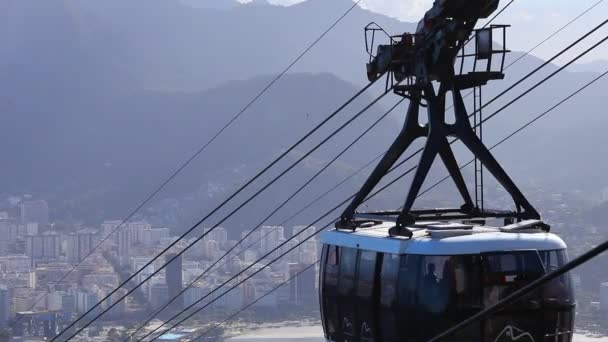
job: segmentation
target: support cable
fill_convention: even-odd
[[[484,107],[488,105],[494,101],[499,97],[503,95],[507,92],[512,89],[519,84],[546,65],[552,60],[553,60],[570,49],[584,39],[604,25],[608,22],[608,19],[601,24],[586,34],[581,37],[576,41],[553,57],[551,60],[544,63],[540,66],[534,70],[522,79],[514,84],[510,87],[497,96],[488,103],[485,104]],[[113,291],[109,295],[96,305],[96,308],[102,302],[114,293],[122,286],[131,279],[142,270],[147,266],[145,266],[137,272],[125,282]],[[277,162],[278,162],[278,160],[274,160],[276,161],[272,163],[260,173],[246,184],[241,190],[252,182],[264,172]],[[74,325],[85,316],[88,312],[82,316],[78,319],[70,324],[67,328],[54,338],[53,340],[59,336],[66,330],[70,328],[70,327]],[[351,100],[344,105],[337,111],[323,122],[322,123],[322,124],[328,120],[340,110],[350,103],[350,102],[355,99],[353,97]],[[152,260],[153,261],[155,260],[167,250],[179,241],[179,239],[178,239],[170,246],[164,251]],[[235,196],[240,190],[233,194],[229,199],[224,202],[224,204],[226,203]],[[372,82],[359,93],[361,93],[373,84],[375,82]],[[283,156],[287,154],[291,149],[282,154],[279,158],[279,160]],[[89,324],[82,328],[78,330],[78,332],[82,331]],[[186,232],[188,233],[192,230],[197,227],[195,226],[190,230]],[[218,208],[211,213],[213,213],[217,210],[219,210],[219,206]],[[174,257],[175,258],[177,257],[182,254],[179,254]],[[386,95],[386,91],[382,96]],[[191,245],[187,247],[185,248],[188,249]],[[296,146],[292,146],[293,149]],[[138,287],[142,284],[140,284],[136,287]],[[97,316],[97,317],[101,316],[101,314]],[[504,106],[501,110],[505,108]],[[116,303],[112,305],[113,307]],[[211,214],[207,216],[207,217],[211,215]],[[183,253],[185,250],[181,252]],[[159,270],[163,268],[161,266],[161,268]],[[92,321],[88,323],[92,323]],[[311,133],[308,134],[312,134],[312,131]],[[172,261],[171,259],[169,262]],[[132,292],[131,290],[129,293]],[[357,96],[360,94],[356,95]],[[166,266],[167,262],[165,265]]]
[[[502,144],[517,134],[524,130],[543,117],[573,98],[608,74],[608,71],[605,72],[598,76],[563,99],[516,130],[492,146],[490,149],[491,150]],[[495,312],[509,303],[498,303],[494,309],[490,308],[488,310],[494,310],[490,313],[486,313],[486,316],[473,317],[459,324],[451,329],[453,331],[447,331],[428,342],[434,342],[447,337],[461,328],[462,328]],[[248,308],[249,307],[244,307],[235,313],[202,334],[195,338],[195,340],[204,336],[219,326],[223,324]],[[420,196],[429,191],[440,183],[448,179],[448,176],[419,195]],[[569,270],[563,271],[562,269],[562,273],[557,274],[550,279],[547,279],[545,283],[560,276]],[[461,169],[472,163],[474,161],[472,160],[461,168]],[[530,292],[520,294],[519,299],[520,298]],[[606,248],[597,253],[598,254],[608,249],[608,245]],[[515,298],[510,300],[511,303],[519,298]],[[270,292],[259,298],[260,299],[269,294]],[[533,292],[534,288],[528,290]],[[540,283],[537,287],[542,286]],[[508,298],[503,301],[507,302]],[[273,292],[276,288],[270,291]]]
[[[129,290],[112,304],[98,314],[90,321],[86,323],[67,339],[69,339],[75,336],[133,292],[159,272],[170,263],[184,253],[210,233],[216,228],[263,192],[290,171],[302,161],[336,135],[378,102],[392,90],[392,88],[387,89],[379,96],[325,138],[313,148],[306,153],[270,181],[222,219],[206,232],[200,236],[156,270],[149,275],[141,282]],[[50,341],[54,341],[66,331],[75,325],[90,313],[96,310],[102,303],[108,299],[122,287],[127,284],[162,255],[168,251],[186,236],[219,210],[232,199],[290,152],[326,122],[349,104],[364,91],[375,83],[371,82],[337,110],[324,120],[295,144],[283,153],[214,209],[191,227],[138,270],[77,319],[70,324]]]
[[[263,219],[252,229],[238,241],[213,263],[209,266],[198,276],[165,304],[157,310],[148,318],[132,333],[124,340],[127,341],[166,308],[203,277],[209,273],[211,269],[215,267],[221,260],[225,258],[242,243],[245,241],[267,221],[279,211],[319,176],[332,165],[383,120],[406,99],[402,98],[365,130],[353,141],[340,152],[322,168],[318,171],[307,181],[275,209]]]
[[[71,274],[89,257],[98,250],[99,247],[103,244],[132,218],[189,165],[212,143],[256,102],[280,79],[296,64],[307,54],[328,34],[363,0],[358,0],[339,17],[309,45],[258,93],[234,116],[190,157],[184,162],[166,179],[158,186],[134,209],[123,219],[119,225],[115,228],[89,251],[84,257],[59,279],[56,283],[61,283]],[[49,288],[46,292],[35,301],[28,311],[30,311],[42,300],[51,293],[52,288]],[[18,316],[6,329],[11,329],[24,316]]]

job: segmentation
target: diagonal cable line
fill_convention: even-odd
[[[90,321],[79,328],[76,331],[70,338],[74,337],[94,321],[100,317],[138,288],[144,283],[158,273],[165,267],[174,260],[192,247],[225,221],[258,196],[295,167],[302,161],[344,129],[364,113],[388,94],[392,89],[392,87],[387,89],[379,96],[335,130],[314,147],[294,162],[287,168],[251,196],[217,223],[213,227],[196,239],[182,250],[176,254],[148,276],[140,283],[136,285],[112,304],[98,314]],[[245,188],[252,183],[297,146],[301,142],[313,133],[315,129],[320,128],[322,123],[327,121],[335,114],[352,102],[359,95],[356,95],[344,104],[337,110],[314,129],[308,133],[294,145],[283,153],[240,188],[204,217],[192,226],[177,239],[166,247],[152,259],[124,281],[92,307],[65,328],[51,340],[52,342],[90,313],[96,310],[101,304],[129,282],[161,256],[168,251],[186,236],[220,209]],[[359,94],[375,83],[371,82],[358,93]]]
[[[117,231],[156,196],[162,190],[202,153],[212,143],[256,102],[280,79],[296,64],[307,54],[328,34],[363,0],[358,0],[339,17],[310,44],[257,94],[234,116],[190,157],[183,163],[158,186],[134,209],[130,212],[112,232],[99,241],[90,252],[67,272],[63,275],[57,283],[60,283],[68,277],[75,270]],[[36,300],[29,310],[31,310],[52,291],[50,287],[46,292]],[[23,317],[21,316],[13,321],[8,327],[9,330]]]
[[[563,70],[569,65],[573,63],[577,60],[603,43],[608,37],[595,44],[590,48],[586,50],[573,59],[567,64],[555,72],[546,77],[538,83],[530,88],[508,104],[508,105],[502,108],[498,111],[489,116],[486,121],[495,116],[501,112],[506,108],[511,105],[516,101],[522,98],[536,88]],[[178,323],[174,325],[166,331],[168,331],[172,329],[193,315],[194,314],[190,314],[187,318],[182,320]],[[400,177],[400,178],[404,176],[408,173],[417,168],[414,167]],[[225,284],[222,284],[213,291],[210,293],[212,293]],[[199,311],[203,309],[198,309],[195,313]],[[207,294],[203,299],[209,296]],[[454,140],[450,143],[452,143],[456,140]],[[169,322],[174,319],[172,318]],[[354,196],[354,195],[350,197],[352,198]],[[219,296],[221,297],[223,295],[223,294]]]
[[[272,217],[318,177],[348,151],[383,120],[406,99],[402,98],[365,130],[353,141],[347,146],[323,167],[318,171],[306,182],[284,201],[274,210],[263,219],[234,245],[230,248],[212,264],[208,267],[188,285],[166,303],[153,313],[150,318],[146,319],[136,330],[127,337],[126,341],[160,313],[197,282],[204,276],[224,258],[226,257],[244,241],[248,238],[268,220]]]

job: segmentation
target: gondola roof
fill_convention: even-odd
[[[366,228],[359,228],[355,231],[335,229],[321,233],[321,243],[394,254],[447,255],[477,254],[488,252],[524,250],[558,250],[566,248],[566,244],[557,235],[533,228],[531,222],[525,222],[509,226],[497,227],[482,225],[469,225],[457,223],[441,222],[418,222],[413,226],[408,228],[413,232],[412,238],[396,236],[392,237],[388,234],[388,229],[394,226],[394,222],[385,221]]]

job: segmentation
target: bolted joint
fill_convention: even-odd
[[[401,236],[409,238],[413,237],[412,236],[412,232],[406,227],[415,223],[415,218],[409,213],[403,213],[396,219],[396,225],[390,228],[388,233],[390,237],[397,236]]]
[[[356,222],[354,220],[345,218],[346,217],[342,217],[334,225],[336,229],[346,229],[354,231],[356,230],[357,226]]]
[[[407,227],[403,226],[396,225],[396,226],[389,228],[388,232],[390,237],[400,236],[403,237],[412,238],[412,233]]]

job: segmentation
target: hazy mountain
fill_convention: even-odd
[[[56,194],[65,207],[58,209],[64,213],[69,209],[77,218],[83,209],[96,211],[99,218],[124,215],[126,208],[131,208],[219,129],[260,89],[269,81],[269,77],[260,77],[247,81],[236,81],[199,93],[144,91],[134,92],[93,107],[75,117],[71,113],[59,111],[49,114],[57,126],[61,127],[61,137],[53,130],[36,127],[41,133],[37,140],[52,143],[20,144],[15,149],[18,153],[5,153],[3,160],[8,166],[0,171],[3,189],[18,191],[23,188]],[[356,87],[329,74],[296,74],[286,76],[282,86],[272,90],[249,110],[172,184],[162,196],[176,198],[193,194],[197,200],[192,203],[196,212],[217,201],[215,195],[222,197],[303,135],[357,91]],[[333,184],[367,160],[371,153],[377,154],[386,146],[399,127],[391,118],[376,130],[385,134],[364,140],[356,150],[358,154],[348,154],[314,186],[318,191]],[[356,122],[348,133],[339,135],[310,159],[272,193],[277,196],[304,182],[300,179],[321,167],[335,152],[376,119],[382,107],[378,106]],[[365,103],[371,102],[372,93],[363,97],[315,137],[323,137]],[[1,136],[2,146],[9,146],[11,141],[16,142],[28,132],[27,127]],[[294,152],[290,158],[296,158],[313,145],[309,142]]]
[[[291,7],[264,5],[254,2],[227,10],[190,7],[173,0],[84,0],[71,5],[80,7],[79,11],[93,15],[123,38],[129,47],[128,52],[136,62],[131,67],[144,77],[146,87],[158,89],[199,89],[216,85],[226,80],[247,79],[260,74],[277,73],[285,67],[353,4],[351,0],[311,0]],[[292,70],[303,72],[330,72],[346,80],[361,84],[365,81],[365,63],[367,59],[364,42],[363,27],[373,20],[379,22],[392,32],[400,32],[413,29],[412,25],[384,17],[357,7]]]
[[[4,168],[0,169],[0,184],[5,191],[53,193],[57,212],[98,219],[122,216],[212,135],[271,79],[268,75],[278,71],[353,2],[312,0],[290,7],[253,4],[226,7],[227,2],[208,0],[207,5],[197,9],[169,0],[120,0],[70,2],[66,0],[11,0],[0,2],[0,75],[0,109],[5,129],[0,138]],[[175,216],[169,219],[188,220],[241,183],[348,98],[364,81],[365,56],[362,27],[372,19],[387,27],[390,33],[411,29],[411,24],[402,23],[357,8],[293,70],[315,72],[290,75],[280,82],[202,156],[153,206]],[[544,182],[551,188],[583,188],[591,193],[608,185],[605,178],[608,162],[591,154],[608,141],[603,130],[608,124],[602,110],[604,80],[495,151],[498,157],[523,187]],[[486,124],[486,142],[492,144],[593,77],[593,72],[565,72]],[[315,190],[324,190],[388,146],[402,123],[403,108],[352,153],[348,154],[308,193],[302,194],[300,201],[310,200]],[[252,206],[249,212],[256,212],[279,200],[333,155],[322,149],[268,194],[264,206]],[[490,84],[483,92],[486,101],[540,63],[538,58],[526,57],[507,71],[507,80]],[[487,116],[532,84],[528,81],[483,111]],[[333,152],[356,135],[353,129],[327,145]],[[389,206],[400,206],[403,196],[404,186],[385,198]],[[373,111],[354,126],[360,131],[376,117]],[[348,185],[344,194],[354,191],[361,181],[361,177]],[[546,75],[557,67],[551,66],[533,79]],[[396,101],[396,96],[389,96],[383,108]],[[358,103],[359,107],[375,95],[370,94]],[[292,160],[302,152],[308,144],[291,155]],[[463,163],[469,155],[460,154]]]

